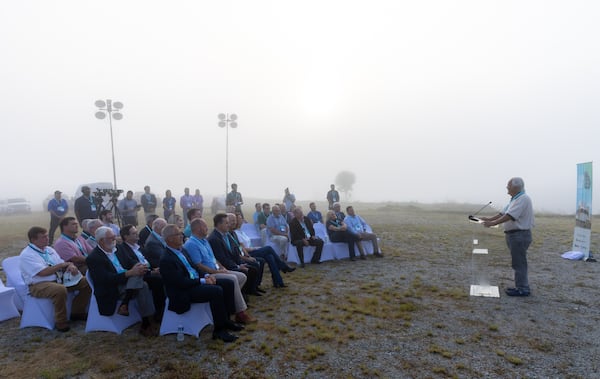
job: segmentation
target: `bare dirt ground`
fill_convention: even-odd
[[[260,321],[239,334],[241,338],[231,345],[210,340],[210,327],[197,339],[187,336],[184,342],[177,343],[174,335],[151,338],[140,337],[135,326],[118,335],[100,332],[85,334],[83,322],[75,323],[73,330],[65,334],[36,328],[18,329],[18,318],[1,322],[0,377],[45,378],[161,377],[168,378],[220,377],[395,378],[600,378],[598,363],[600,331],[595,327],[599,319],[597,286],[600,264],[562,260],[560,253],[570,250],[574,221],[573,217],[537,215],[534,242],[529,251],[530,277],[533,295],[525,299],[504,296],[503,289],[512,285],[512,269],[501,229],[485,229],[466,221],[466,212],[443,206],[416,205],[354,206],[373,226],[382,239],[385,258],[353,262],[345,260],[312,265],[285,276],[288,288],[277,290],[264,281],[267,296],[252,298],[250,312]],[[17,254],[25,243],[23,236],[32,219],[25,219],[4,227],[0,257]],[[501,298],[469,297],[469,286],[480,279],[500,287]],[[487,256],[473,258],[473,239],[478,239],[478,247],[490,250]]]

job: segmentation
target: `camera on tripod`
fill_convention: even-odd
[[[118,189],[96,188],[96,192],[93,192],[94,202],[98,208],[105,208],[104,204],[113,203],[111,204],[116,204],[120,195],[125,191]]]

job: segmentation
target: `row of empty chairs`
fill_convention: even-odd
[[[55,326],[54,313],[54,307],[50,299],[36,298],[29,295],[28,287],[23,281],[19,266],[20,256],[16,256],[3,259],[2,266],[7,278],[7,288],[0,279],[0,322],[20,315],[19,310],[22,310],[20,328],[33,327],[40,327],[52,330]],[[182,315],[168,310],[168,298],[167,300],[160,329],[160,335],[176,333],[181,325],[185,334],[199,336],[201,330],[208,325],[213,324],[212,316],[209,303],[201,303],[193,304],[190,310]],[[120,334],[129,327],[141,321],[141,316],[137,308],[137,304],[134,298],[129,304],[130,316],[123,316],[115,313],[111,316],[100,315],[96,299],[93,294],[94,285],[88,273],[86,278],[92,290],[88,312],[88,318],[86,322],[85,332],[104,331]],[[69,292],[67,307],[68,315],[71,311],[71,304],[76,294]]]

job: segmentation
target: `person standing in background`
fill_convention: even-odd
[[[330,191],[327,192],[327,197],[326,195],[329,205],[329,211],[333,209],[334,202],[335,203],[340,201],[339,192],[335,189],[335,185],[331,183],[330,187]]]
[[[150,214],[155,214],[157,204],[157,200],[154,194],[150,192],[150,188],[147,184],[144,188],[144,193],[141,197],[141,203],[144,210],[144,217],[146,220]]]
[[[52,246],[54,240],[55,232],[59,225],[61,221],[67,213],[69,208],[66,200],[61,198],[62,191],[56,190],[54,193],[54,198],[50,200],[48,204],[47,209],[50,214],[49,242],[49,246]]]

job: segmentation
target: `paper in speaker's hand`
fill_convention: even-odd
[[[482,223],[484,222],[480,219],[471,215],[468,216],[469,221],[476,223]]]

